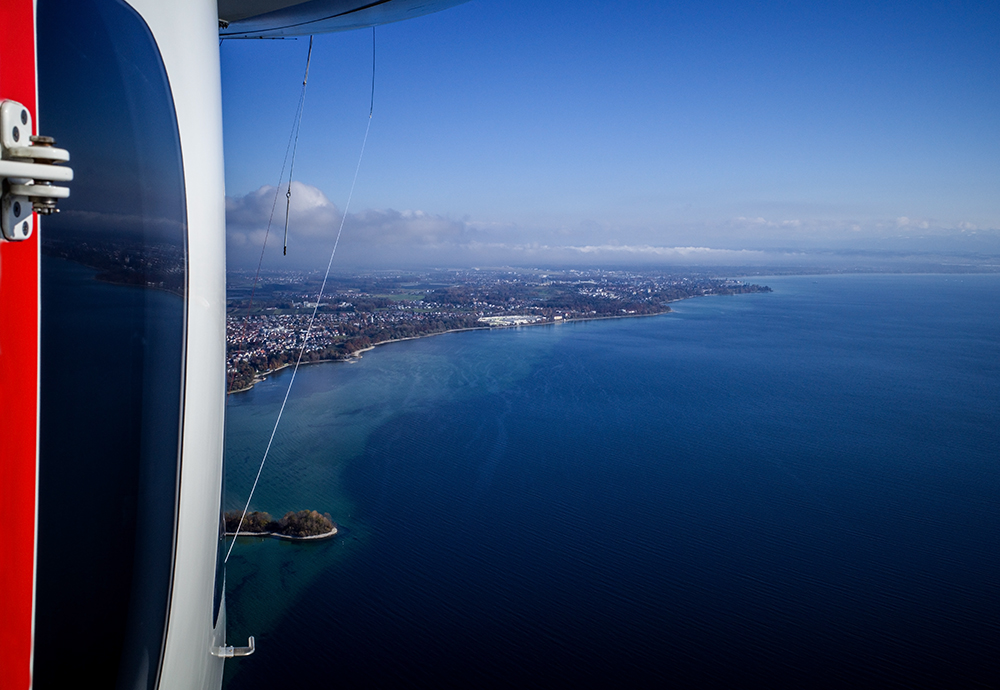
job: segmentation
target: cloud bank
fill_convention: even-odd
[[[1000,254],[1000,232],[980,229],[968,222],[949,228],[931,219],[902,216],[878,221],[860,220],[773,219],[743,216],[717,222],[660,228],[631,228],[589,221],[570,228],[543,229],[454,219],[417,210],[368,209],[346,216],[317,188],[293,181],[288,212],[288,253],[282,254],[286,206],[285,192],[267,185],[244,196],[227,198],[227,243],[230,268],[255,270],[267,237],[263,267],[267,270],[324,270],[336,243],[335,268],[390,268],[401,267],[531,265],[626,266],[685,265],[740,266],[809,263],[838,252],[915,252]]]

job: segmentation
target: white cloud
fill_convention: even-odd
[[[562,249],[579,252],[585,254],[619,254],[642,255],[651,257],[681,259],[702,258],[710,259],[759,258],[765,255],[764,251],[719,249],[704,247],[673,247],[642,245],[611,245],[569,246],[557,249]]]
[[[265,261],[268,268],[315,268],[325,263],[334,246],[342,219],[341,211],[316,187],[293,181],[289,208],[287,257],[282,254],[286,201],[285,192],[268,185],[241,197],[231,197],[226,199],[228,258],[231,265],[242,268],[255,267],[266,239]],[[467,243],[469,231],[466,223],[416,210],[367,210],[350,214],[343,223],[343,232],[336,252],[341,261],[350,264],[378,265],[383,257],[387,265],[406,258],[407,252],[415,250],[422,255],[435,248],[444,249]]]
[[[896,219],[897,227],[902,228],[906,227],[910,228],[927,229],[931,226],[929,220],[919,219],[913,219],[906,216],[903,216]]]
[[[242,234],[246,240],[251,233],[261,233],[261,240],[270,220],[270,230],[280,229],[283,233],[286,205],[288,209],[289,226],[308,236],[320,235],[339,224],[340,216],[338,209],[317,188],[298,182],[292,182],[290,205],[284,191],[268,185],[241,197],[226,197],[227,234],[231,237]]]

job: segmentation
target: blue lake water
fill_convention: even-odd
[[[228,565],[227,588],[230,644],[256,635],[256,655],[227,662],[226,688],[508,684],[513,686],[686,684],[694,686],[905,687],[996,687],[1000,665],[1000,276],[850,276],[768,278],[774,293],[686,300],[669,315],[440,336],[379,347],[356,362],[302,367],[251,508],[277,514],[304,507],[330,512],[343,531],[335,540],[310,544],[241,539]],[[226,506],[242,508],[291,373],[287,369],[246,393],[230,396],[227,426]]]

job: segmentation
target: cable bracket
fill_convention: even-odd
[[[22,241],[31,237],[34,227],[34,213],[45,215],[58,212],[56,205],[59,199],[67,198],[70,193],[69,188],[55,184],[69,182],[73,179],[73,169],[63,164],[70,160],[69,151],[55,147],[55,140],[50,137],[30,135],[33,130],[31,114],[22,104],[12,100],[4,100],[0,105],[0,181],[2,185],[2,202],[0,206],[0,222],[3,238],[12,241]]]

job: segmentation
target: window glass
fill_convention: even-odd
[[[84,679],[93,687],[154,688],[159,670],[172,577],[183,387],[186,278],[186,219],[180,146],[172,99],[159,52],[145,23],[130,7],[116,0],[37,0],[39,130],[70,151],[75,174],[70,198],[60,202],[61,212],[42,221],[42,310],[39,525],[35,660],[35,688],[74,688]]]

